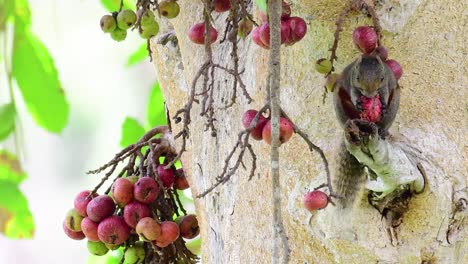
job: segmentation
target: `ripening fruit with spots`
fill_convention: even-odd
[[[117,26],[117,22],[115,18],[111,15],[104,15],[100,20],[100,26],[103,32],[108,33],[109,33],[115,30]]]
[[[177,17],[180,12],[180,7],[178,3],[176,1],[172,0],[163,0],[163,1],[159,3],[159,7],[160,13],[163,17],[165,17],[169,19]]]
[[[117,18],[117,27],[123,30],[124,30],[128,29],[134,25],[137,20],[137,16],[135,12],[131,10],[127,9],[128,10],[123,10],[118,13]]]

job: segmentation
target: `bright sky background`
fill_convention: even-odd
[[[28,199],[35,219],[36,231],[34,240],[9,240],[0,235],[0,264],[85,264],[88,257],[85,240],[81,241],[70,240],[62,233],[62,222],[66,213],[72,207],[75,194],[84,189],[90,189],[98,183],[101,176],[86,176],[85,171],[96,168],[111,159],[119,149],[120,126],[127,115],[144,121],[146,102],[150,89],[156,78],[152,65],[148,61],[128,69],[125,66],[127,58],[142,43],[137,33],[130,32],[126,42],[116,43],[100,31],[99,20],[106,12],[98,0],[29,0],[31,6],[33,19],[33,30],[44,42],[53,56],[70,105],[71,113],[68,125],[60,135],[53,135],[36,126],[25,111],[24,105],[20,103],[20,114],[23,130],[23,147],[26,160],[22,163],[29,177],[20,187]],[[16,93],[17,102],[22,102],[21,95]]]

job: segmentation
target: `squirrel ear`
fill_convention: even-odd
[[[385,66],[383,60],[379,57],[381,56],[376,56],[376,58],[379,64],[382,71],[385,71]]]
[[[354,66],[355,70],[359,70],[360,68],[360,67],[362,60],[362,56],[359,56],[355,61]]]

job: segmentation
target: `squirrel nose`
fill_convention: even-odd
[[[376,95],[380,84],[379,82],[374,82],[369,84],[369,92],[368,90],[369,95],[373,97],[374,96]]]

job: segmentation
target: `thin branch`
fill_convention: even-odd
[[[320,156],[324,165],[325,173],[326,171],[327,183],[326,185],[328,188],[331,196],[335,195],[334,194],[332,184],[331,177],[328,160],[327,159],[323,151],[320,147],[316,145],[310,140],[308,135],[299,128],[289,117],[284,111],[285,110],[281,110],[282,116],[290,120],[293,126],[294,132],[300,136],[306,142],[309,147],[310,151],[316,151]]]
[[[195,197],[197,198],[201,198],[205,196],[215,189],[216,187],[229,181],[229,180],[235,173],[238,169],[242,162],[243,157],[246,150],[246,148],[253,157],[252,168],[249,177],[250,180],[254,175],[256,167],[256,156],[252,149],[250,144],[248,143],[250,138],[250,133],[256,126],[258,122],[261,115],[269,108],[269,104],[266,104],[260,109],[250,124],[248,128],[242,131],[238,135],[238,139],[235,145],[230,152],[226,158],[224,164],[223,169],[221,173],[216,179],[216,183],[200,194]],[[232,158],[236,152],[236,151],[240,149],[239,155],[238,155],[234,166],[230,167],[230,165]]]

